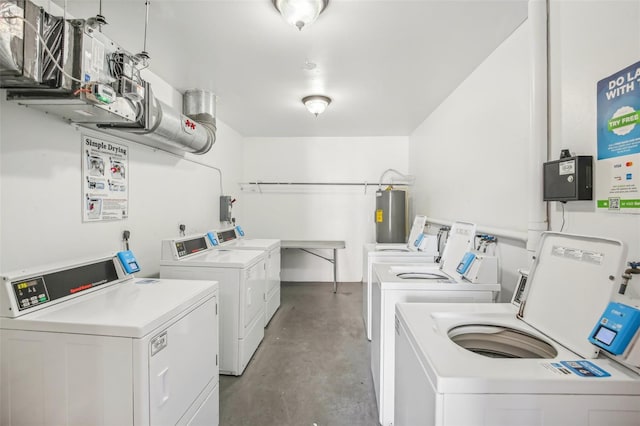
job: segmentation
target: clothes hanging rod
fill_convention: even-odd
[[[399,186],[410,186],[410,184],[406,182],[385,182],[381,183],[375,182],[265,182],[260,181],[258,182],[251,182],[241,183],[241,185],[288,185],[311,186],[375,186],[379,185],[386,186],[394,185]]]

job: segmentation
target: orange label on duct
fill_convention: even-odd
[[[383,211],[382,209],[378,209],[377,211],[376,209],[376,222],[378,223],[382,223],[383,221]]]

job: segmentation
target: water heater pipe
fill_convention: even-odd
[[[530,33],[530,66],[531,71],[530,86],[530,135],[528,145],[528,174],[529,178],[528,207],[527,251],[533,252],[536,250],[542,233],[548,229],[548,214],[546,202],[543,201],[543,163],[547,161],[548,149],[548,5],[547,0],[528,0],[528,17]]]
[[[379,189],[381,189],[385,176],[389,173],[394,173],[400,176],[405,179],[405,181],[396,183],[398,185],[412,185],[415,180],[415,177],[411,175],[406,175],[393,168],[389,168],[384,171],[381,175],[379,179]]]

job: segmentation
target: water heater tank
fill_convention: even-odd
[[[406,243],[406,192],[401,190],[378,190],[376,193],[376,209],[375,213],[376,233],[376,242],[381,243]]]

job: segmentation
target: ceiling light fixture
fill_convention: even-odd
[[[275,7],[282,15],[288,23],[295,26],[300,30],[304,27],[314,22],[324,10],[328,4],[330,0],[272,0]]]
[[[308,111],[315,115],[316,117],[320,114],[324,112],[332,100],[329,97],[321,95],[310,95],[312,96],[307,96],[302,99],[303,104],[304,104]]]

